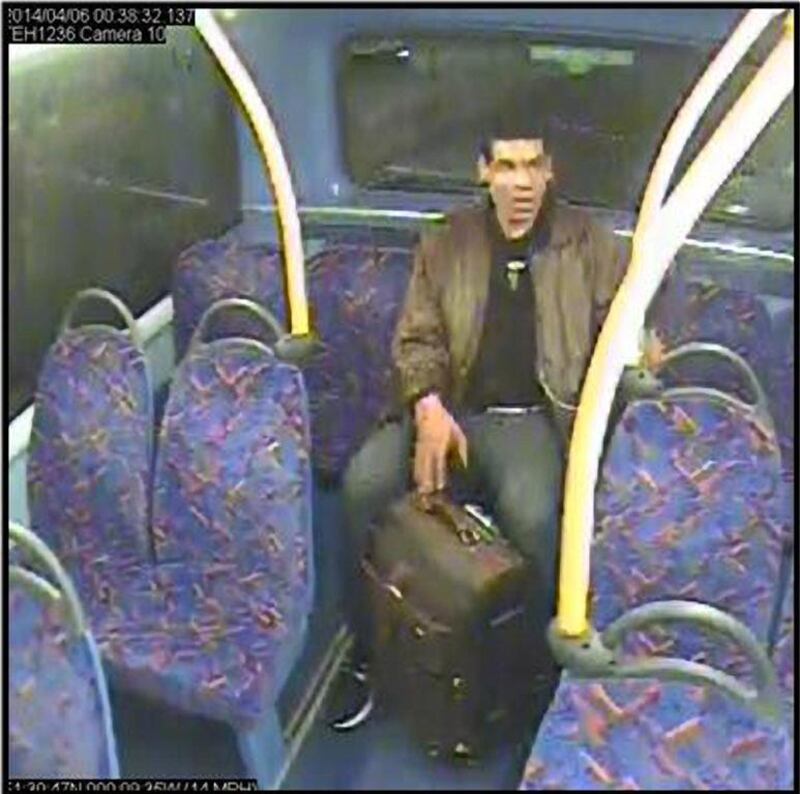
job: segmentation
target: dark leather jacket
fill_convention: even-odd
[[[438,391],[446,403],[458,407],[481,337],[489,284],[490,248],[486,214],[494,210],[487,204],[459,210],[447,217],[444,225],[423,233],[416,252],[413,272],[393,343],[392,351],[403,401],[409,403],[427,391]],[[616,241],[611,232],[594,221],[586,211],[561,204],[554,205],[550,240],[546,249],[538,254],[533,269],[537,338],[537,370],[562,432],[568,437],[575,414],[568,406],[577,404],[595,340],[627,265],[627,249]]]

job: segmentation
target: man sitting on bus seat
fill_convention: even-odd
[[[344,478],[344,494],[355,582],[369,527],[378,526],[382,511],[413,484],[427,494],[447,487],[447,460],[460,462],[469,481],[477,481],[500,529],[529,561],[543,647],[546,627],[554,611],[558,529],[565,451],[581,385],[600,328],[628,261],[612,234],[583,211],[555,201],[552,164],[543,139],[526,131],[497,129],[480,149],[477,173],[488,189],[488,199],[479,206],[459,209],[448,216],[444,225],[423,233],[416,251],[414,267],[392,348],[405,415],[378,428],[351,461]],[[354,600],[355,664],[364,662],[370,634],[368,604],[361,593]],[[343,719],[333,726],[350,727],[359,720]]]

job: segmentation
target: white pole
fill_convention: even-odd
[[[644,313],[658,288],[673,256],[701,212],[794,88],[793,17],[790,13],[781,41],[688,170],[663,209],[654,214],[650,227],[644,227],[648,238],[633,247],[632,259],[601,330],[584,383],[572,435],[566,475],[562,532],[557,628],[564,636],[581,636],[588,627],[587,614],[591,543],[594,525],[594,496],[600,456],[612,402],[624,367],[631,362],[632,348],[644,324]]]
[[[667,188],[675,167],[687,141],[721,86],[764,29],[775,16],[781,13],[781,9],[759,9],[749,11],[742,19],[730,38],[719,51],[705,71],[678,112],[662,145],[652,170],[642,202],[636,232],[637,239],[643,241],[648,226],[663,203]]]

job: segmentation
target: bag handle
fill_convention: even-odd
[[[75,295],[68,305],[63,317],[59,333],[63,333],[71,328],[73,317],[80,304],[92,299],[103,301],[112,306],[123,320],[134,344],[139,350],[143,350],[143,341],[137,326],[136,321],[127,305],[117,296],[111,292],[101,288],[93,287],[82,290]]]
[[[189,351],[193,350],[199,345],[203,343],[203,336],[212,317],[222,312],[233,310],[245,310],[262,322],[273,334],[275,338],[275,346],[279,347],[282,341],[286,337],[286,333],[274,315],[262,305],[249,298],[227,298],[216,301],[203,314],[191,338],[189,345]],[[274,349],[259,339],[248,338],[247,339],[271,354],[274,354]]]
[[[415,493],[413,500],[415,507],[426,514],[440,518],[450,531],[465,545],[474,546],[482,542],[491,542],[493,539],[488,531],[483,528],[481,524],[455,505],[441,493],[425,494]]]
[[[85,633],[87,623],[77,593],[71,580],[63,567],[53,552],[34,532],[13,521],[9,523],[9,544],[15,544],[20,546],[45,568],[48,574],[52,575],[56,586],[36,574],[17,565],[10,566],[9,579],[25,586],[37,597],[42,597],[62,603],[68,620],[77,635]]]

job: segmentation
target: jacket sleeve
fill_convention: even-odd
[[[612,301],[626,272],[630,256],[630,245],[615,238],[612,232],[598,223],[592,222],[589,232],[590,242],[590,258],[592,266],[593,291],[592,322],[593,341],[595,341],[605,320]]]
[[[403,402],[409,404],[427,392],[436,391],[444,395],[448,388],[449,374],[449,354],[446,331],[441,313],[440,302],[430,275],[431,263],[437,252],[436,233],[422,236],[416,251],[413,270],[405,300],[392,345],[392,352]]]
[[[630,245],[624,243],[614,236],[612,232],[602,225],[593,221],[590,227],[590,256],[592,279],[592,347],[596,344],[600,332],[614,298],[627,269],[630,257]],[[602,455],[605,456],[605,448],[629,396],[626,391],[626,385],[629,381],[626,368],[616,392],[608,420]],[[572,416],[570,425],[575,422]]]

